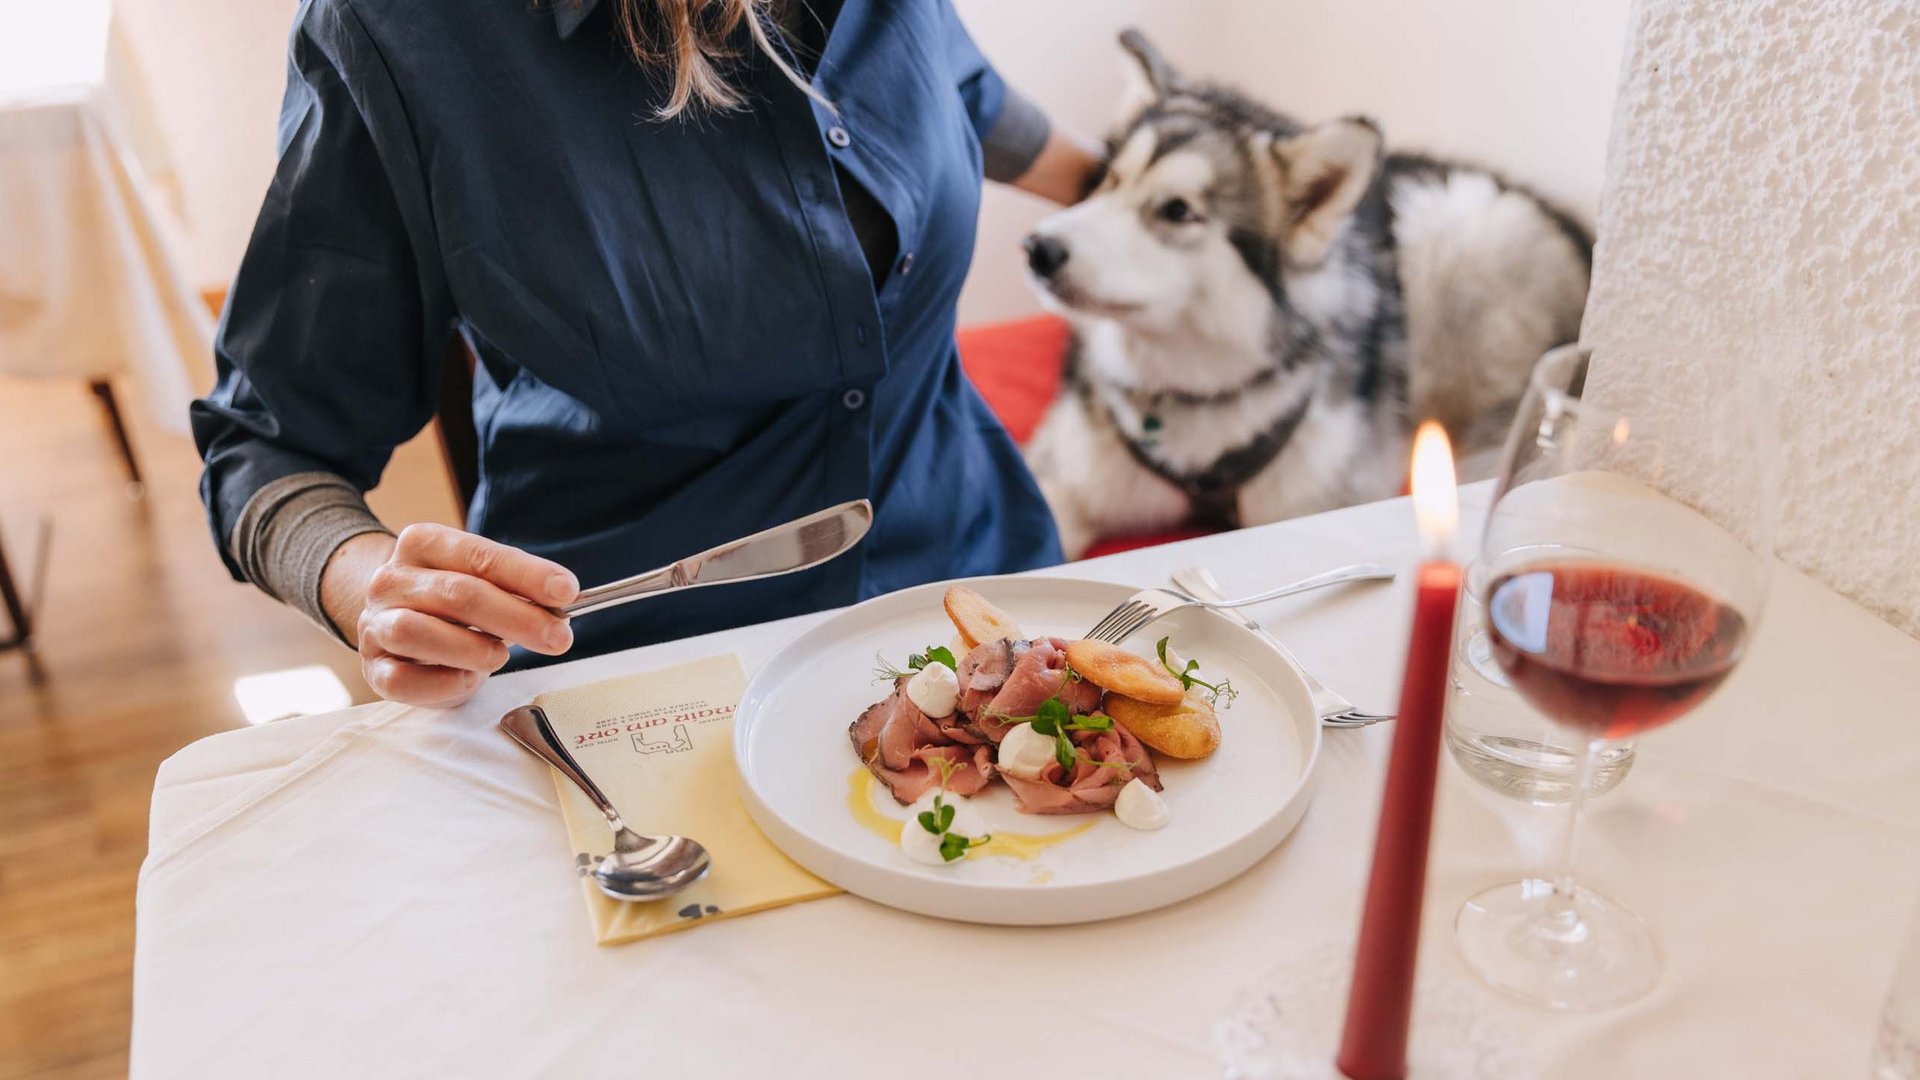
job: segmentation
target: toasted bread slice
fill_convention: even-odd
[[[1145,702],[1171,705],[1180,702],[1184,692],[1181,681],[1157,662],[1102,641],[1083,639],[1069,644],[1066,648],[1067,661],[1074,670],[1097,686],[1118,694]]]
[[[1196,694],[1187,695],[1175,704],[1156,704],[1110,693],[1104,702],[1107,713],[1153,750],[1174,758],[1197,759],[1211,754],[1220,744],[1221,731],[1217,715],[1211,704]]]
[[[964,585],[954,585],[945,592],[943,605],[967,649],[971,650],[984,642],[1006,639],[1023,640],[1025,636],[1013,619],[976,591]]]

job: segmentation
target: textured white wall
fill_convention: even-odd
[[[1710,398],[1757,378],[1771,382],[1780,397],[1781,555],[1911,633],[1920,634],[1920,152],[1920,9],[1883,0],[1640,0],[1617,106],[1585,336],[1599,348],[1595,374],[1634,409],[1684,418]],[[1681,481],[1710,488],[1711,475]]]

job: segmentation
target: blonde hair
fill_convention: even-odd
[[[655,110],[658,119],[670,119],[703,109],[729,111],[746,107],[743,92],[729,81],[726,69],[739,53],[727,40],[745,23],[754,46],[791,82],[815,100],[832,107],[789,62],[774,38],[772,5],[782,0],[614,0],[614,19],[619,35],[640,66],[663,75],[671,87],[666,101]]]

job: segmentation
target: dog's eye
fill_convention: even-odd
[[[1190,203],[1183,198],[1176,197],[1167,200],[1158,207],[1157,214],[1162,220],[1177,224],[1196,222],[1200,220],[1200,216]]]

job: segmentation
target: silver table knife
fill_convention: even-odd
[[[860,498],[715,547],[654,570],[583,590],[575,601],[557,612],[569,617],[595,612],[640,598],[685,589],[758,580],[806,570],[832,560],[856,546],[870,529],[873,515],[872,503]]]

